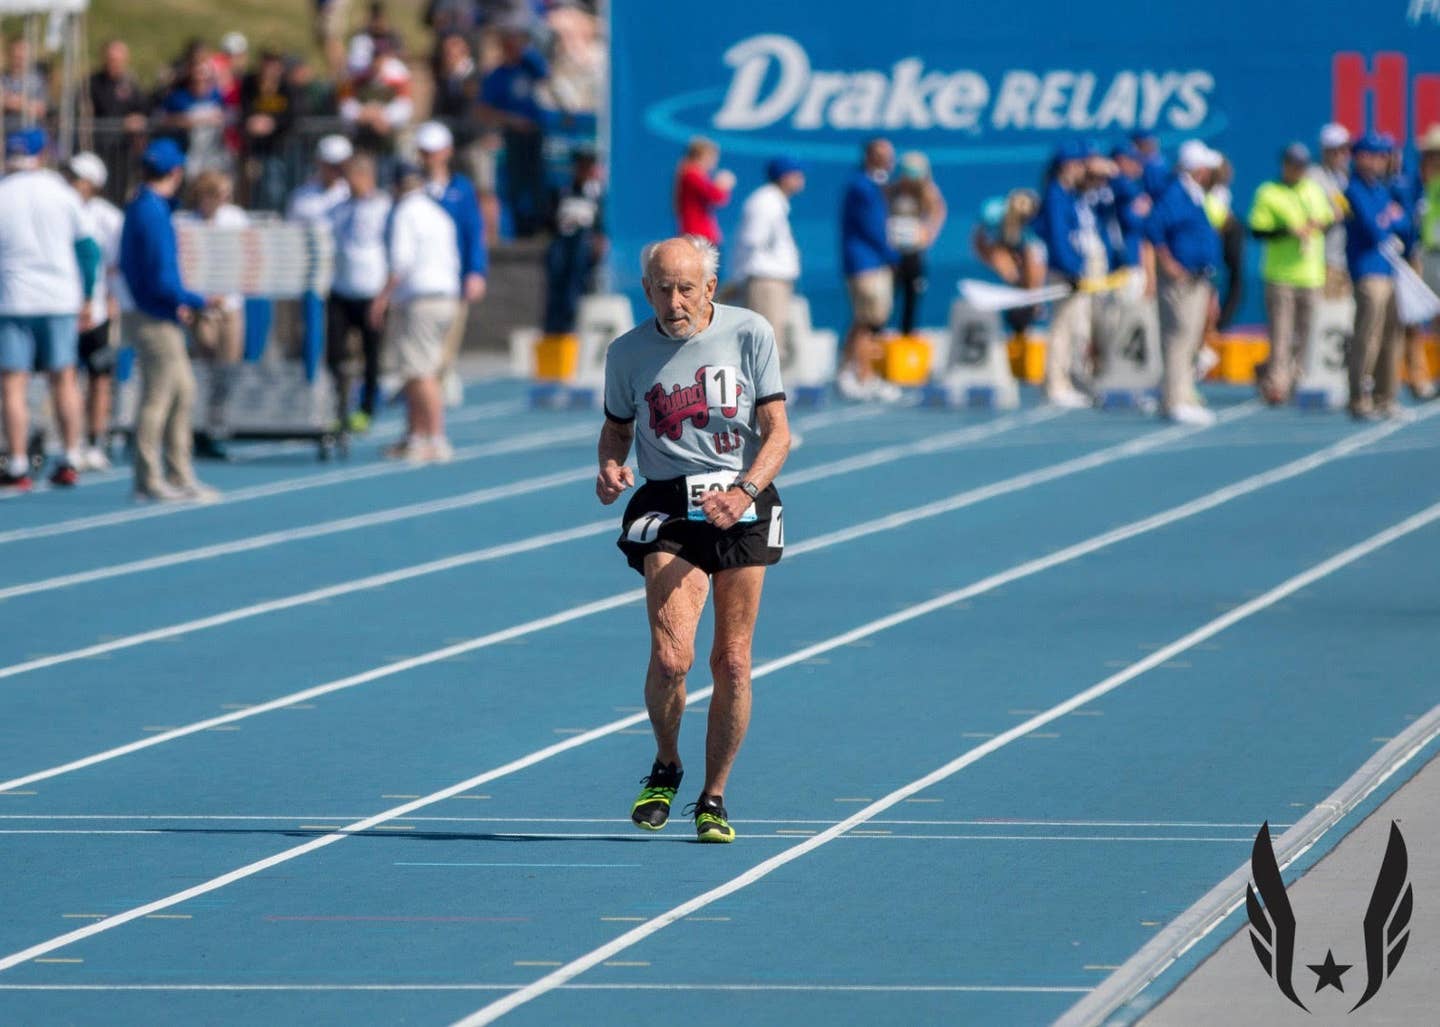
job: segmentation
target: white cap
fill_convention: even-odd
[[[442,123],[435,121],[427,121],[417,128],[415,134],[415,143],[418,150],[423,153],[432,153],[453,148],[453,137],[451,131]]]
[[[106,185],[108,178],[107,169],[102,159],[94,153],[86,151],[75,154],[68,162],[68,168],[75,177],[89,183],[98,189]]]
[[[1323,126],[1319,134],[1319,141],[1322,149],[1334,149],[1348,145],[1351,141],[1351,135],[1346,127],[1338,123],[1330,123]]]
[[[319,141],[316,152],[318,160],[322,163],[330,165],[339,165],[350,159],[354,152],[352,144],[344,135],[332,134],[322,137]]]
[[[232,31],[225,34],[220,41],[220,49],[227,54],[233,56],[248,52],[248,42],[245,36],[237,31]]]
[[[1178,152],[1177,163],[1182,170],[1189,171],[1204,169],[1217,169],[1223,161],[1222,155],[1199,140],[1189,140],[1181,145]]]

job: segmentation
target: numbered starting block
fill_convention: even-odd
[[[1348,360],[1353,333],[1355,304],[1352,297],[1322,298],[1317,304],[1303,358],[1299,382],[1295,391],[1295,403],[1303,409],[1332,410],[1345,406],[1349,396]]]
[[[1095,336],[1097,351],[1097,374],[1095,380],[1095,391],[1103,409],[1145,408],[1156,401],[1163,374],[1163,368],[1157,307],[1154,301],[1117,291],[1096,298]]]
[[[597,294],[583,297],[578,312],[575,338],[578,348],[572,368],[571,360],[546,361],[547,380],[536,380],[530,390],[530,406],[537,408],[562,409],[594,409],[603,402],[605,356],[611,342],[635,325],[630,299],[620,294]],[[541,347],[553,342],[542,337],[539,332],[530,330],[515,332],[511,338],[512,365],[524,361],[524,373],[537,378]]]
[[[927,405],[963,406],[1012,409],[1020,406],[1019,388],[1010,365],[1007,346],[998,312],[980,310],[963,299],[957,299],[951,307],[948,331],[931,336],[933,351],[931,380],[922,397]]]
[[[781,370],[789,401],[796,406],[820,406],[828,396],[837,371],[839,341],[836,332],[816,329],[812,326],[810,304],[804,296],[795,295],[791,300],[781,342],[782,361]]]

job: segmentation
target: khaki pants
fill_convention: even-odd
[[[778,353],[782,363],[787,359],[787,327],[790,304],[794,294],[794,281],[781,279],[752,277],[745,281],[743,305],[767,319],[774,330]]]
[[[154,491],[167,479],[173,484],[184,486],[193,483],[191,417],[195,394],[195,383],[186,351],[184,333],[178,324],[139,313],[131,314],[134,328],[126,333],[134,339],[141,379],[141,392],[135,430],[135,487],[141,491]]]
[[[1162,354],[1164,364],[1161,403],[1163,412],[1169,413],[1184,405],[1198,405],[1202,402],[1195,386],[1195,360],[1204,335],[1213,288],[1207,278],[1197,277],[1174,279],[1162,275],[1159,284],[1159,320]]]
[[[470,307],[469,303],[461,299],[456,301],[453,317],[444,339],[442,365],[439,373],[443,374],[453,370],[464,343]]]
[[[1315,307],[1320,289],[1268,282],[1264,286],[1270,345],[1270,354],[1262,385],[1280,396],[1288,396],[1303,361],[1311,329]]]
[[[1050,336],[1046,358],[1045,385],[1047,394],[1051,397],[1074,390],[1073,374],[1082,367],[1091,339],[1093,298],[1090,294],[1077,292],[1053,303]]]
[[[1394,279],[1385,275],[1367,275],[1356,280],[1354,290],[1356,303],[1355,324],[1349,357],[1350,411],[1363,414],[1373,408],[1385,410],[1393,406],[1396,395],[1401,336],[1395,298]],[[1372,396],[1365,395],[1366,377],[1374,378]]]
[[[240,363],[244,354],[244,310],[223,308],[203,311],[197,318],[193,328],[193,336],[202,357],[210,366],[210,388],[206,406],[206,430],[213,438],[225,438],[228,434],[227,407],[236,365]]]

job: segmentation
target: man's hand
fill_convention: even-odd
[[[372,300],[367,313],[367,319],[370,327],[378,331],[384,327],[385,319],[389,303],[389,297],[383,293]]]
[[[78,315],[78,330],[82,333],[87,332],[96,326],[93,316],[90,303],[86,302],[81,308]]]
[[[742,489],[731,488],[721,491],[715,491],[708,494],[701,503],[701,508],[705,514],[707,521],[721,529],[728,529],[736,525],[752,503],[749,497]]]
[[[464,276],[464,298],[467,303],[477,303],[484,299],[486,292],[486,280],[484,276],[477,273],[471,273]]]
[[[177,308],[177,319],[180,324],[187,327],[193,324],[195,320],[195,312],[193,308],[183,305]]]
[[[627,465],[611,463],[601,467],[596,480],[596,493],[602,504],[607,506],[613,504],[620,495],[635,484],[635,476],[633,470]]]

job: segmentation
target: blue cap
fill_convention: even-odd
[[[1110,155],[1112,159],[1131,159],[1139,162],[1143,159],[1142,155],[1133,143],[1126,142],[1118,144],[1111,149]]]
[[[766,169],[767,179],[771,182],[776,182],[788,174],[805,171],[803,165],[796,159],[789,157],[778,157],[768,162]]]
[[[1060,144],[1054,151],[1053,159],[1056,164],[1068,161],[1082,161],[1088,158],[1091,154],[1089,145],[1081,140],[1073,140]]]
[[[186,158],[179,146],[172,138],[160,138],[150,141],[142,155],[142,165],[146,171],[156,175],[165,175],[185,165]]]
[[[46,133],[40,127],[33,127],[13,131],[6,136],[5,152],[7,157],[35,157],[43,153],[47,143]]]
[[[1131,133],[1130,140],[1138,146],[1145,143],[1158,142],[1158,136],[1151,130],[1138,130]]]
[[[1391,153],[1395,148],[1395,143],[1393,138],[1386,133],[1368,132],[1353,143],[1352,150],[1356,153]]]

